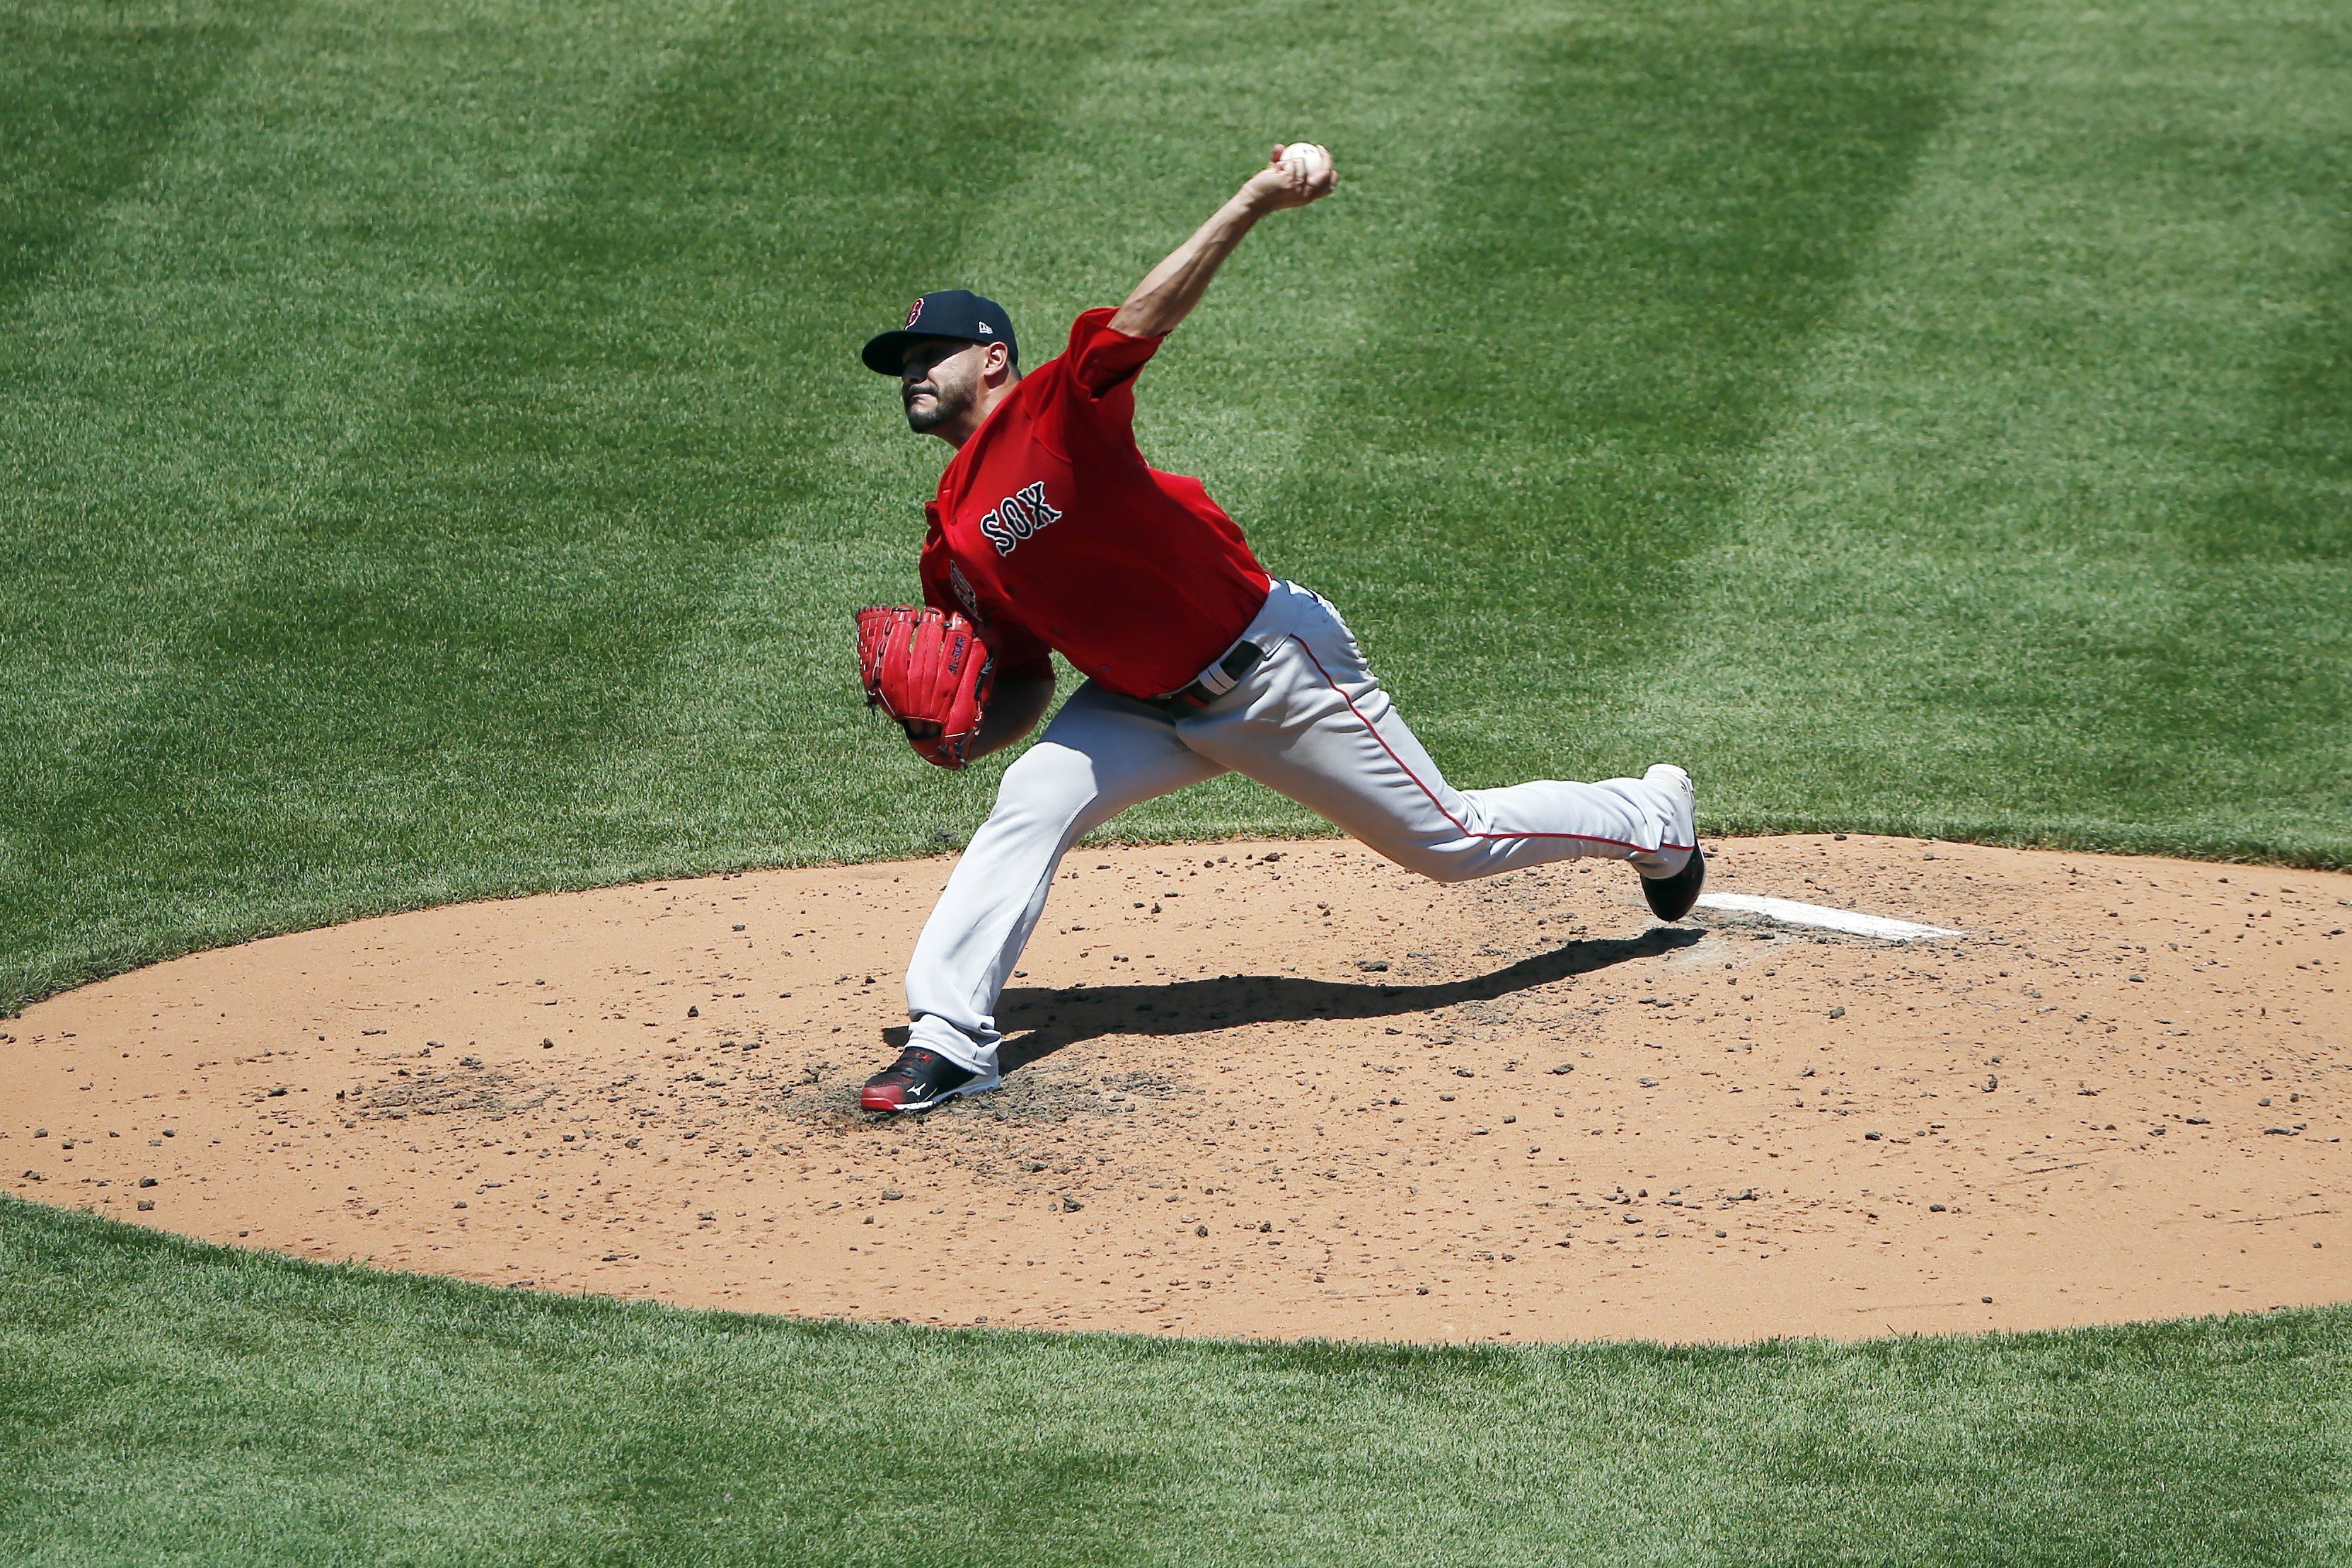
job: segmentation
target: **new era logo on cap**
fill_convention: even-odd
[[[865,345],[862,361],[877,373],[896,376],[900,374],[908,346],[920,340],[937,338],[1003,344],[1018,363],[1017,340],[1008,314],[998,303],[963,289],[932,291],[916,300],[908,311],[905,328],[878,334]]]

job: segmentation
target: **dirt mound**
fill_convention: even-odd
[[[892,1053],[903,962],[949,862],[775,872],[457,907],[335,928],[191,957],[49,1000],[0,1031],[0,1175],[16,1194],[218,1240],[499,1282],[802,1314],[1192,1333],[1403,1339],[1635,1337],[1685,1341],[2037,1327],[2341,1300],[2352,1295],[2352,1245],[2328,1246],[2352,1172],[2340,1139],[2352,1010],[2337,977],[2352,945],[2352,877],[1856,837],[1791,837],[1721,845],[1711,886],[1961,928],[1962,937],[1897,944],[1705,910],[1690,926],[1657,927],[1622,867],[1559,867],[1452,889],[1424,883],[1343,842],[1078,851],[1002,1012],[1019,1067],[1003,1091],[918,1119],[877,1121],[854,1110],[856,1087]]]

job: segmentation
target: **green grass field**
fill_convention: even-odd
[[[1336,598],[1434,752],[1467,785],[1688,760],[1712,830],[1835,827],[2352,865],[2352,12],[2320,0],[2082,8],[2037,0],[1086,4],[1045,0],[943,9],[823,1],[0,0],[0,1010],[130,965],[245,936],[460,898],[756,865],[927,852],[979,820],[994,771],[938,775],[866,715],[848,675],[847,611],[911,595],[919,507],[944,448],[913,439],[854,349],[926,288],[974,286],[1008,303],[1037,360],[1077,308],[1114,300],[1280,137],[1330,143],[1343,192],[1256,233],[1142,384],[1146,449],[1209,482],[1276,570]],[[518,1297],[217,1255],[0,1201],[0,1562],[2324,1563],[2351,1553],[2343,1313],[2026,1339],[1713,1352],[1283,1350],[796,1326]],[[1316,831],[1287,803],[1229,780],[1135,814],[1133,836]]]
[[[2064,1334],[1701,1351],[1600,1345],[1515,1350],[1236,1345],[1139,1339],[801,1323],[520,1294],[205,1248],[0,1199],[0,1559],[16,1563],[999,1565],[1156,1564],[1783,1565],[2328,1563],[2352,1553],[2346,1417],[2352,1400],[2352,1313],[2342,1310]]]

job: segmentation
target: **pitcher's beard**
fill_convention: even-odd
[[[907,403],[906,415],[910,429],[917,434],[928,433],[954,417],[963,405],[950,400],[950,396],[938,389],[927,385],[922,389],[931,395],[928,407],[918,409],[910,400]]]

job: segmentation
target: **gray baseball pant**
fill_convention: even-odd
[[[1448,784],[1372,675],[1352,635],[1328,600],[1279,580],[1242,639],[1264,647],[1266,657],[1205,710],[1181,718],[1087,682],[1070,697],[1039,739],[1003,773],[994,808],[961,858],[919,940],[906,980],[911,1041],[991,1079],[997,1076],[999,1038],[992,1010],[1045,905],[1059,860],[1076,840],[1129,807],[1233,770],[1289,796],[1394,862],[1440,881],[1458,881],[1580,856],[1625,859],[1648,877],[1680,871],[1696,843],[1690,781],[1678,767],[1594,784],[1544,781],[1490,790],[1459,791]]]

